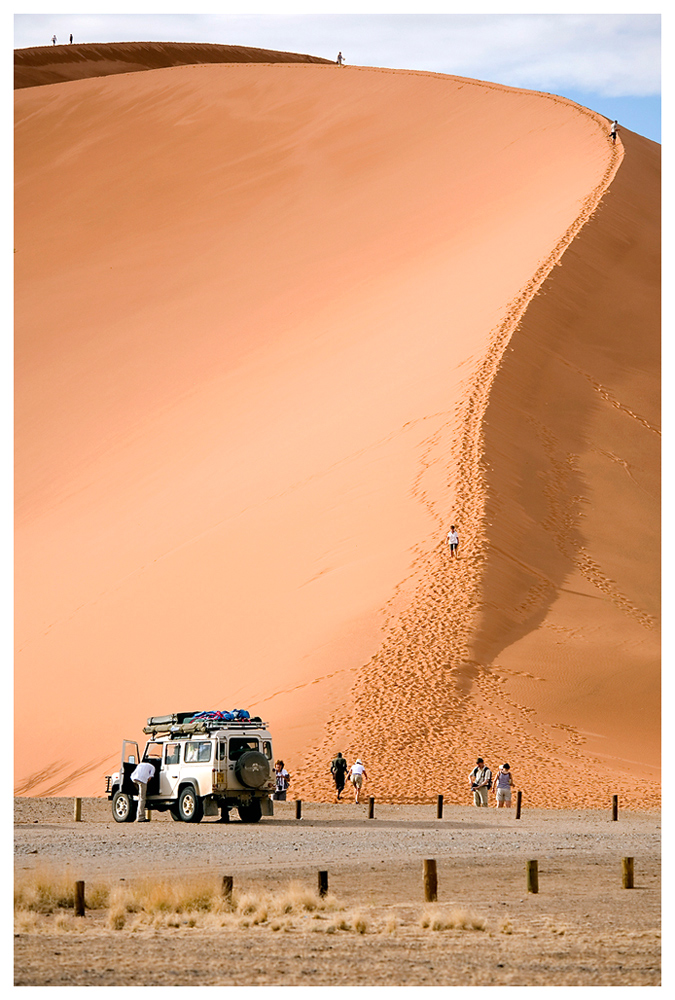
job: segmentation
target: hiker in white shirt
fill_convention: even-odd
[[[488,807],[488,792],[491,786],[492,778],[492,773],[490,768],[486,766],[482,758],[478,758],[475,767],[469,775],[469,783],[474,796],[474,804],[478,807]]]
[[[138,798],[136,822],[145,822],[147,787],[148,783],[155,774],[155,766],[151,763],[147,761],[140,762],[131,775],[131,780],[136,783],[138,791]]]
[[[452,525],[447,537],[447,541],[449,548],[451,557],[457,557],[457,553],[459,541],[458,534],[454,525]]]
[[[357,759],[355,763],[351,767],[349,771],[348,778],[354,786],[355,792],[355,802],[359,803],[359,795],[363,785],[363,783],[368,777],[366,773],[365,768],[361,760]]]

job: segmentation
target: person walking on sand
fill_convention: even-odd
[[[57,36],[54,34],[52,37],[52,44],[55,45],[56,45],[57,41]]]
[[[611,125],[610,134],[612,141],[612,145],[616,144],[618,125],[618,121],[614,120]]]
[[[341,51],[339,52],[338,53],[337,60],[337,64],[341,66],[343,63],[343,56]]]
[[[488,792],[492,784],[492,773],[490,768],[485,765],[483,758],[479,757],[476,762],[476,765],[469,775],[469,783],[474,796],[474,805],[477,807],[488,807]]]
[[[291,779],[289,773],[285,768],[283,760],[277,760],[275,764],[275,772],[274,776],[276,785],[275,790],[272,796],[273,800],[282,801],[286,801],[286,792]]]
[[[341,752],[337,752],[336,756],[331,763],[330,770],[336,787],[337,801],[341,801],[341,795],[344,790],[348,768],[347,762]]]
[[[71,33],[69,37],[69,43],[72,44],[73,42],[73,34]]]
[[[495,808],[511,807],[512,795],[512,788],[515,787],[509,764],[505,763],[500,765],[495,784],[496,803]]]
[[[147,822],[145,814],[146,808],[147,787],[149,782],[155,775],[155,766],[146,760],[137,765],[131,775],[131,780],[136,784],[138,792],[138,797],[136,822]]]
[[[350,767],[348,777],[355,789],[355,802],[359,803],[359,797],[364,781],[367,781],[368,777],[361,759],[357,759],[355,763]]]
[[[454,525],[451,525],[451,528],[447,536],[447,545],[448,543],[451,558],[457,558],[457,553],[459,542],[458,534]]]

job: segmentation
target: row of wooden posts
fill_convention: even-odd
[[[424,897],[426,902],[436,902],[438,898],[438,886],[437,865],[435,859],[423,859],[423,879]],[[539,892],[538,860],[527,860],[526,865],[526,878],[527,892],[535,894]],[[634,857],[623,857],[622,862],[622,886],[626,889],[634,889]],[[75,881],[74,906],[75,916],[85,916],[85,881]],[[328,892],[328,870],[319,870],[318,875],[318,893],[320,897],[325,897]],[[226,874],[222,879],[222,893],[225,898],[231,899],[234,887],[234,877]]]
[[[81,798],[74,798],[74,820],[77,822],[81,821]],[[518,791],[517,795],[515,819],[521,819],[522,803],[522,791]],[[612,820],[618,820],[618,795],[613,795],[612,800]],[[437,818],[442,820],[443,814],[443,795],[439,794],[437,797]],[[370,797],[368,801],[368,818],[373,820],[375,813],[375,801],[374,797]],[[302,799],[295,800],[296,810],[296,819],[302,819]]]

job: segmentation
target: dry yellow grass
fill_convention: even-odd
[[[455,909],[448,911],[437,905],[425,907],[420,920],[420,926],[425,929],[429,929],[435,931],[450,930],[454,929],[484,931],[486,927],[486,921],[469,911]]]
[[[147,929],[164,930],[198,927],[203,930],[238,929],[266,927],[278,933],[302,929],[324,934],[348,933],[362,935],[369,933],[395,935],[400,926],[397,916],[390,914],[385,919],[375,920],[363,906],[348,911],[332,893],[322,897],[300,883],[292,882],[277,891],[254,890],[226,895],[220,883],[209,877],[192,876],[181,879],[146,878],[110,887],[104,884],[86,886],[86,908],[105,911],[105,921],[110,930],[134,933]],[[74,885],[66,877],[42,871],[18,880],[15,889],[15,928],[18,933],[70,932],[86,930],[88,922],[74,916]],[[469,912],[458,910],[447,911],[438,905],[424,907],[418,925],[429,930],[463,929],[485,930],[485,921]]]

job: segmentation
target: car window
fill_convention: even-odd
[[[263,752],[266,757],[270,760],[272,760],[272,747],[270,741],[263,741]]]
[[[172,765],[180,763],[180,752],[181,746],[177,743],[170,743],[166,745],[165,756],[165,763]]]
[[[211,747],[212,745],[210,741],[193,741],[185,743],[184,759],[184,763],[209,762],[211,758]]]
[[[163,745],[160,743],[151,741],[146,746],[143,757],[143,761],[147,761],[154,763],[161,761],[163,754]]]
[[[229,758],[236,761],[242,754],[251,750],[259,750],[259,743],[257,739],[253,738],[232,738],[229,742]]]

